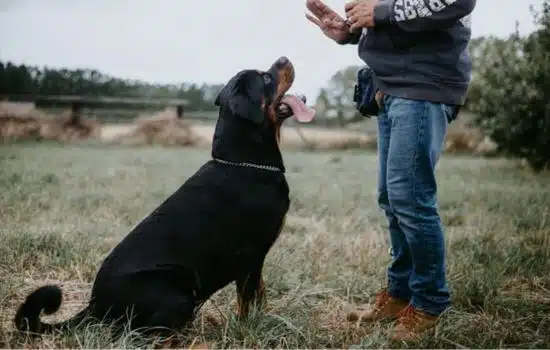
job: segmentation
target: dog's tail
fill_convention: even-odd
[[[15,327],[20,331],[35,333],[49,333],[55,330],[77,325],[85,319],[88,313],[88,306],[72,318],[63,322],[52,324],[43,323],[40,319],[40,314],[42,311],[47,315],[52,314],[59,310],[62,303],[62,293],[60,287],[53,285],[48,285],[39,288],[28,295],[25,301],[20,305],[14,318]]]

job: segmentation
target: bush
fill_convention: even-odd
[[[467,108],[477,116],[474,121],[483,132],[497,143],[499,151],[508,156],[524,158],[535,171],[539,171],[550,168],[550,83],[550,11],[550,0],[545,0],[540,13],[533,12],[537,29],[527,37],[521,37],[517,32],[506,40],[495,38],[476,39],[470,47],[474,64],[472,83],[468,98]]]

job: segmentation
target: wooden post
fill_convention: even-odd
[[[82,106],[80,102],[72,102],[71,105],[71,111],[69,120],[69,124],[74,125],[76,125],[80,123],[81,113]]]
[[[184,110],[182,105],[180,103],[178,106],[177,104],[176,110],[176,114],[178,119],[183,119],[184,114]]]

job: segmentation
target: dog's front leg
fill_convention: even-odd
[[[263,309],[266,304],[265,291],[265,287],[262,275],[262,267],[260,264],[260,267],[244,275],[236,281],[237,293],[237,318],[245,318],[248,316],[251,306],[258,306]]]

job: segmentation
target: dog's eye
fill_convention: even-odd
[[[265,74],[263,76],[264,84],[267,85],[271,83],[271,77],[269,75]]]

